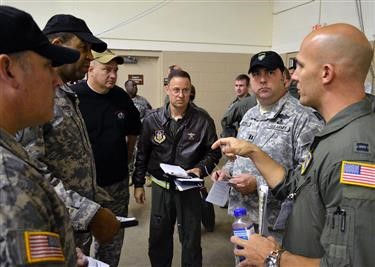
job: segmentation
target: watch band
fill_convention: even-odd
[[[265,262],[265,266],[268,267],[280,267],[280,262],[282,253],[286,251],[283,249],[278,249],[273,251],[266,257]]]

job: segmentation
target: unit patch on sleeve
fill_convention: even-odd
[[[344,184],[348,184],[362,186],[366,187],[375,188],[375,164],[364,163],[360,162],[344,161],[342,163],[340,178],[340,183]]]
[[[56,261],[60,262],[64,262],[65,260],[61,246],[60,242],[60,238],[58,234],[53,233],[49,232],[39,232],[25,231],[24,233],[25,245],[27,261],[29,263],[36,263]]]
[[[301,166],[301,175],[304,175],[311,162],[312,158],[313,157],[311,152],[309,151],[304,161]]]

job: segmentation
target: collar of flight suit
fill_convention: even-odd
[[[325,126],[322,131],[316,134],[316,137],[322,137],[330,134],[339,130],[358,118],[366,115],[372,112],[371,108],[371,104],[367,98],[365,98],[349,106],[337,113]]]

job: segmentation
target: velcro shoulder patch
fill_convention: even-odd
[[[60,237],[57,233],[47,232],[25,231],[24,234],[24,238],[26,253],[26,257],[27,263],[55,262],[64,262],[65,260],[60,241]]]
[[[368,187],[375,188],[375,164],[359,162],[349,161],[342,161],[342,164],[340,178],[340,183]]]

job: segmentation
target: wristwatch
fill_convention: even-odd
[[[282,253],[286,250],[282,249],[278,249],[276,250],[271,252],[266,258],[264,264],[265,267],[280,267],[280,260]]]

